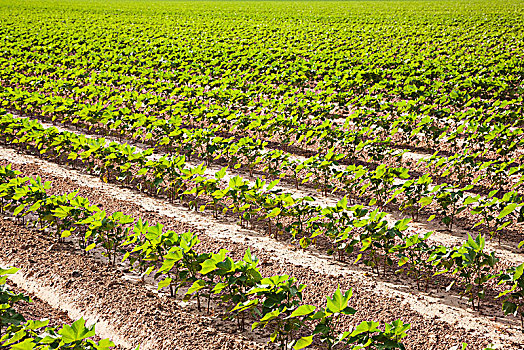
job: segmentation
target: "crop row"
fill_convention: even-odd
[[[484,110],[476,112],[469,108],[457,122],[441,116],[430,116],[423,112],[404,111],[399,116],[363,110],[357,110],[345,118],[342,124],[326,118],[324,110],[333,108],[302,103],[294,97],[286,99],[286,105],[297,110],[287,111],[288,107],[281,107],[282,102],[264,100],[251,105],[224,105],[211,95],[220,93],[214,89],[203,93],[201,97],[195,96],[191,87],[182,87],[171,96],[156,96],[153,92],[139,93],[144,87],[138,86],[135,91],[101,90],[88,95],[84,93],[63,93],[63,80],[51,80],[47,76],[5,78],[3,95],[5,99],[4,106],[24,113],[46,115],[53,119],[91,127],[107,126],[111,130],[124,134],[133,128],[132,135],[147,140],[153,135],[158,139],[168,136],[169,132],[182,126],[190,128],[203,124],[216,132],[225,133],[235,130],[244,136],[255,135],[262,140],[278,140],[285,145],[306,148],[324,149],[336,146],[350,158],[360,158],[380,163],[392,148],[426,147],[433,152],[441,149],[453,153],[468,150],[472,153],[481,150],[492,159],[502,155],[506,161],[517,156],[515,152],[523,142],[522,129],[498,123],[494,117],[487,118]],[[358,146],[363,144],[374,151],[367,153],[366,147]],[[44,84],[45,88],[36,88],[37,84]],[[496,100],[495,105],[502,103]]]
[[[311,345],[314,336],[329,349],[339,344],[367,347],[371,349],[404,349],[400,342],[410,327],[399,320],[385,326],[384,330],[379,329],[379,322],[362,322],[349,331],[340,332],[334,327],[342,315],[353,315],[356,311],[348,305],[352,290],[342,293],[338,288],[333,296],[327,298],[326,306],[320,308],[302,303],[302,293],[306,286],[298,283],[296,279],[287,275],[277,275],[263,278],[258,269],[258,260],[247,249],[242,260],[233,261],[224,249],[217,253],[197,253],[194,248],[199,242],[198,236],[190,232],[179,234],[173,231],[163,229],[163,225],[148,226],[148,222],[133,218],[120,212],[109,214],[95,206],[75,192],[59,195],[48,195],[45,191],[51,187],[49,182],[43,183],[40,178],[19,177],[19,172],[13,171],[9,166],[0,168],[0,195],[3,201],[3,208],[18,217],[35,216],[35,226],[42,230],[50,229],[50,236],[60,241],[73,235],[77,237],[81,249],[87,251],[100,248],[110,264],[115,264],[118,256],[124,255],[123,260],[129,260],[131,265],[142,272],[142,276],[153,274],[159,279],[158,288],[169,288],[172,297],[176,297],[180,289],[185,291],[184,300],[196,299],[200,311],[202,298],[206,299],[208,312],[212,299],[226,305],[229,316],[237,321],[239,329],[244,330],[246,319],[255,318],[252,329],[269,326],[272,330],[270,340],[279,344],[280,348],[285,349],[292,345],[295,350]],[[303,333],[307,328],[312,334],[296,339],[297,334]],[[16,338],[12,343],[20,340]]]
[[[349,207],[345,197],[334,206],[319,207],[310,205],[311,198],[294,199],[291,195],[282,194],[272,190],[276,183],[268,184],[259,179],[254,186],[237,176],[231,179],[225,188],[219,188],[219,180],[225,176],[225,168],[217,173],[215,178],[209,179],[203,176],[203,166],[186,170],[178,166],[185,163],[183,157],[172,159],[146,160],[147,153],[135,153],[128,145],[112,144],[106,146],[104,141],[91,139],[68,133],[59,133],[51,128],[52,133],[34,132],[38,141],[32,146],[48,156],[58,148],[66,153],[55,153],[54,159],[73,159],[84,163],[87,171],[98,175],[107,181],[113,179],[122,183],[140,187],[146,185],[150,193],[158,192],[163,184],[172,196],[182,197],[186,195],[190,205],[202,209],[210,205],[216,215],[219,210],[225,212],[231,210],[243,225],[258,219],[265,222],[271,235],[272,229],[277,233],[288,232],[298,239],[303,247],[321,238],[330,240],[333,253],[348,254],[360,249],[357,259],[379,272],[382,265],[384,274],[395,263],[403,265],[409,262],[407,269],[422,289],[423,282],[429,283],[432,275],[442,270],[452,275],[459,274],[464,293],[468,294],[472,303],[478,305],[484,294],[484,283],[498,276],[491,271],[498,259],[484,251],[484,239],[478,234],[476,241],[471,238],[461,247],[450,248],[429,245],[426,241],[429,236],[405,235],[409,220],[401,220],[392,225],[385,218],[386,214],[377,210],[371,211],[359,205]],[[503,221],[521,210],[516,203],[509,203],[496,218]],[[70,151],[61,143],[57,143],[59,136],[68,135],[75,140],[76,150]],[[131,180],[129,171],[136,161],[144,163],[137,174],[143,178]],[[17,206],[16,212],[21,212],[31,206],[31,202]],[[19,125],[40,125],[33,121],[22,119]],[[210,197],[208,202],[197,202],[199,195]],[[165,177],[175,172],[181,173],[164,183]],[[28,134],[19,134],[18,142],[23,143]],[[120,155],[127,154],[125,164],[119,164]],[[89,149],[82,149],[83,145],[90,145]],[[472,278],[477,273],[482,275]]]
[[[396,28],[395,35],[384,38],[383,44],[388,50],[381,50],[381,45],[370,50],[370,41],[377,39],[364,30],[356,32],[343,30],[344,20],[337,18],[330,19],[330,35],[326,37],[321,31],[326,28],[320,23],[303,27],[294,15],[283,22],[288,26],[267,27],[275,24],[264,23],[263,27],[242,25],[241,40],[235,36],[240,34],[231,27],[233,19],[217,22],[204,15],[200,25],[180,28],[172,21],[167,21],[166,26],[175,25],[168,31],[164,28],[152,28],[138,18],[138,27],[112,41],[111,35],[89,27],[84,28],[91,34],[88,41],[79,31],[63,31],[72,24],[56,26],[43,25],[38,35],[28,35],[27,28],[15,24],[9,33],[20,40],[6,40],[5,59],[25,63],[30,71],[47,70],[52,73],[58,68],[77,69],[80,76],[92,70],[126,75],[128,79],[149,79],[153,83],[173,81],[205,87],[217,81],[222,85],[239,89],[252,87],[250,82],[259,82],[264,94],[271,94],[274,87],[280,85],[301,89],[327,90],[344,105],[348,97],[357,101],[370,94],[374,104],[400,97],[404,100],[422,98],[423,104],[464,105],[478,97],[481,106],[492,98],[501,99],[517,95],[523,73],[518,54],[522,44],[518,31],[499,31],[497,26],[476,23],[468,32],[438,24],[438,40],[427,42],[427,35],[437,34],[423,26],[417,26],[417,35],[405,28]],[[498,15],[490,14],[490,21],[504,22],[503,27],[518,28],[518,19],[505,11]],[[275,29],[279,34],[276,44],[293,48],[274,50],[263,45],[262,39]],[[486,47],[481,45],[486,31],[492,35],[502,35],[506,40],[497,40]],[[458,20],[461,25],[469,26],[481,18],[459,15]],[[194,31],[202,26],[212,30],[198,36]],[[85,19],[76,17],[75,26],[86,27]],[[133,17],[126,13],[126,17],[116,16],[118,21],[128,22]],[[467,41],[473,48],[461,47],[463,40]],[[310,35],[321,36],[324,40],[311,40]],[[52,40],[56,36],[65,36],[68,40]],[[216,33],[228,33],[228,37],[216,37]],[[111,23],[107,23],[107,32],[112,33]],[[374,35],[385,35],[373,29]],[[452,101],[439,101],[446,96]],[[449,32],[444,37],[440,31]],[[364,22],[364,29],[371,24]],[[40,66],[49,61],[49,66]],[[416,16],[414,22],[422,18]]]
[[[82,318],[70,325],[65,324],[61,328],[48,326],[50,321],[48,319],[40,320],[26,320],[25,317],[16,310],[16,304],[20,302],[31,302],[31,299],[23,293],[18,293],[10,289],[7,283],[7,277],[17,272],[19,268],[0,268],[0,348],[4,349],[21,350],[31,350],[36,349],[40,350],[61,349],[92,350],[109,350],[115,344],[106,338],[96,342],[90,339],[95,336],[95,326],[86,326],[85,322]],[[1,168],[0,172],[4,173],[6,168]]]
[[[458,169],[458,176],[454,180],[464,185],[476,177],[494,180],[487,187],[502,189],[511,174],[518,175],[518,168],[514,166],[522,161],[518,151],[524,141],[522,129],[497,124],[491,119],[481,122],[475,119],[456,124],[453,131],[448,130],[450,126],[439,126],[443,118],[420,117],[413,115],[396,117],[380,116],[374,117],[368,113],[356,113],[347,119],[344,127],[339,127],[328,119],[321,124],[308,124],[309,116],[294,116],[251,113],[247,114],[226,108],[190,99],[175,103],[170,100],[135,96],[129,100],[136,100],[160,106],[158,113],[165,117],[155,117],[153,111],[146,111],[150,115],[134,112],[126,107],[117,107],[126,99],[116,95],[117,100],[109,104],[85,104],[71,98],[65,100],[58,96],[48,96],[23,90],[7,88],[3,92],[6,104],[18,110],[85,127],[98,129],[137,139],[157,146],[179,145],[172,151],[199,154],[208,160],[226,152],[230,145],[241,138],[255,144],[261,153],[267,145],[267,141],[279,142],[285,150],[290,145],[307,149],[313,147],[322,155],[328,148],[344,155],[347,162],[362,160],[379,164],[388,161],[393,163],[400,158],[402,151],[393,146],[393,138],[409,149],[409,144],[418,144],[425,139],[422,145],[442,143],[438,148],[456,154],[449,157],[435,156],[423,161],[428,168]],[[348,125],[359,125],[357,129],[347,129]],[[450,172],[439,173],[444,176]]]
[[[159,159],[150,158],[154,149],[140,151],[127,145],[112,143],[107,146],[104,139],[92,139],[67,132],[59,132],[53,128],[45,129],[37,122],[5,115],[1,121],[4,131],[3,140],[19,145],[30,144],[38,149],[41,155],[70,162],[77,167],[78,158],[99,175],[107,179],[115,178],[130,185],[144,187],[151,192],[163,191],[172,200],[184,196],[184,192],[193,196],[189,204],[195,208],[206,207],[206,201],[212,201],[209,205],[215,213],[230,205],[225,203],[229,200],[236,202],[233,211],[239,215],[239,219],[248,221],[259,216],[274,219],[279,229],[302,239],[302,244],[307,245],[315,231],[314,226],[304,228],[303,224],[313,217],[322,217],[322,208],[314,208],[310,203],[313,199],[309,197],[297,198],[290,194],[273,192],[267,193],[270,189],[263,189],[267,182],[259,180],[253,185],[238,176],[234,178],[231,192],[221,184],[225,170],[216,174],[215,178],[205,177],[206,168],[202,165],[195,167],[188,164],[183,156],[164,156]],[[496,189],[485,196],[467,194],[473,186],[442,185],[432,186],[432,178],[426,175],[405,181],[400,181],[409,177],[407,169],[382,166],[369,170],[361,166],[340,167],[339,163],[343,156],[330,150],[323,158],[317,155],[304,160],[291,158],[282,151],[263,152],[258,145],[248,139],[242,139],[236,143],[214,138],[212,143],[201,152],[202,157],[211,149],[217,150],[214,158],[221,157],[236,168],[240,163],[252,172],[255,167],[265,164],[264,171],[275,178],[291,177],[297,188],[300,183],[310,183],[324,192],[340,190],[351,198],[371,198],[370,204],[375,204],[384,209],[387,204],[393,202],[403,211],[416,219],[425,207],[431,206],[434,211],[451,230],[458,216],[468,209],[474,220],[474,226],[482,225],[488,234],[502,236],[501,231],[510,225],[521,222],[523,217],[522,197],[517,190],[501,194]],[[285,217],[304,217],[297,225],[284,228]],[[519,174],[523,167],[517,166],[506,170],[505,174]],[[493,176],[494,185],[507,180],[505,176]],[[255,192],[259,200],[245,199],[251,197],[250,192]],[[470,177],[472,169],[468,168],[469,172],[464,172],[464,177]],[[275,209],[279,209],[278,216],[270,213]],[[334,234],[331,241],[338,242],[338,237]],[[271,234],[272,225],[269,219],[268,227]],[[286,209],[303,206],[300,210]],[[277,185],[275,180],[270,187]]]

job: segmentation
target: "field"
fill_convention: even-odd
[[[524,349],[524,5],[522,1],[264,1],[0,0],[0,349],[259,349],[508,349]]]

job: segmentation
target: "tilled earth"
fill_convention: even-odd
[[[21,228],[10,221],[1,220],[0,247],[10,263],[31,272],[27,277],[49,286],[72,299],[74,305],[97,315],[109,323],[124,339],[133,344],[146,344],[141,348],[176,349],[247,349],[263,347],[263,343],[251,341],[263,339],[260,335],[251,333],[243,334],[236,333],[234,324],[220,321],[218,317],[198,313],[192,306],[183,307],[173,299],[155,293],[145,286],[124,281],[122,272],[105,266],[101,261],[84,255],[77,251],[54,245],[46,235]],[[287,274],[297,277],[300,283],[306,283],[305,302],[321,306],[325,304],[325,296],[333,292],[339,284],[342,289],[354,288],[351,306],[357,309],[357,314],[343,325],[346,329],[363,320],[390,322],[399,318],[412,325],[405,342],[408,349],[446,349],[461,342],[467,342],[470,349],[480,349],[495,341],[492,335],[471,328],[467,329],[457,326],[457,322],[443,321],[439,316],[440,308],[445,306],[446,301],[430,303],[429,307],[434,309],[435,317],[424,315],[413,309],[412,301],[407,301],[397,294],[386,294],[375,284],[373,275],[363,279],[341,273],[318,273],[306,265],[302,266],[275,259],[276,252],[269,249],[258,249],[251,245],[247,236],[244,243],[216,239],[199,231],[200,244],[197,248],[202,251],[217,251],[221,248],[227,248],[233,258],[240,258],[248,247],[261,261],[262,275]],[[161,222],[169,228],[181,232],[189,229],[199,232],[196,228],[156,212],[147,211],[137,204],[119,200],[93,188],[80,186],[70,179],[51,175],[34,164],[14,165],[28,175],[38,175],[53,182],[53,192],[62,193],[80,189],[79,195],[88,197],[92,203],[101,204],[109,212],[116,211],[149,220],[150,224]],[[518,349],[520,345],[518,338],[512,339],[511,331],[501,328],[500,332],[504,339],[498,339],[507,349]],[[413,292],[415,301],[424,299],[422,295],[417,296],[412,285],[408,284],[403,287],[408,293]],[[391,283],[402,285],[403,281],[391,276]],[[73,271],[81,271],[81,277],[73,278]]]
[[[26,291],[17,287],[11,288],[14,292],[23,294],[30,297],[31,302],[19,301],[14,307],[17,312],[23,315],[26,320],[49,320],[47,327],[55,327],[59,329],[66,325],[70,325],[77,320],[69,317],[68,312],[54,307],[34,294]],[[123,349],[121,346],[115,346],[112,350],[118,350]],[[92,338],[95,341],[100,341],[100,337],[96,336]]]
[[[260,349],[264,347],[235,333],[233,327],[226,328],[223,324],[216,324],[215,320],[181,309],[175,299],[159,296],[141,284],[134,284],[123,279],[123,273],[118,270],[92,258],[70,249],[62,249],[61,244],[54,245],[45,233],[40,233],[15,225],[12,221],[3,219],[0,222],[0,243],[3,254],[2,262],[21,268],[27,280],[38,281],[42,288],[55,290],[56,303],[68,306],[72,305],[82,310],[87,310],[99,319],[109,323],[116,335],[125,339],[134,346],[142,344],[141,349]],[[71,322],[65,318],[63,322]]]
[[[17,293],[22,293],[25,295],[30,297],[31,302],[20,301],[14,307],[18,313],[22,314],[26,320],[41,320],[45,319],[49,320],[48,326],[53,327],[60,327],[66,324],[70,324],[74,322],[68,315],[67,311],[60,310],[53,307],[48,303],[33,294],[16,287],[11,289]]]

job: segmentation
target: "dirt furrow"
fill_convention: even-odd
[[[104,197],[103,201],[120,201],[132,204],[148,212],[155,213],[156,217],[168,224],[173,221],[186,223],[204,232],[201,238],[203,246],[215,251],[223,247],[240,254],[243,248],[251,247],[268,265],[269,273],[281,272],[296,275],[303,282],[313,287],[309,298],[320,305],[326,294],[336,288],[336,284],[347,287],[356,287],[356,301],[360,306],[361,317],[369,316],[382,321],[391,321],[399,316],[406,322],[411,322],[416,330],[409,340],[410,349],[444,349],[461,341],[468,341],[476,349],[491,342],[497,344],[501,348],[510,348],[518,344],[524,344],[524,336],[511,328],[516,323],[511,319],[482,316],[467,309],[465,301],[449,294],[436,292],[424,293],[413,292],[416,288],[410,283],[393,276],[384,279],[372,278],[366,270],[356,266],[333,261],[332,257],[326,256],[319,252],[298,250],[293,246],[269,238],[255,231],[243,229],[230,220],[216,220],[209,216],[195,213],[181,206],[171,204],[115,185],[103,183],[97,178],[27,155],[18,155],[13,151],[3,149],[0,157],[21,165],[38,168],[38,172],[59,181],[67,181],[72,188],[78,187],[90,192],[94,190]],[[447,339],[443,344],[441,338],[428,342],[426,338],[434,333],[443,335]],[[490,310],[490,314],[497,314],[497,310]]]
[[[445,226],[436,220],[431,222],[423,221],[412,221],[412,226],[416,228],[418,232],[424,234],[428,232],[433,232],[430,241],[449,246],[459,245],[466,239],[471,231],[460,227],[460,225],[456,225],[454,232],[447,231]],[[334,206],[341,199],[335,195],[325,195],[311,188],[297,189],[292,185],[282,181],[273,188],[292,194],[293,198],[302,198],[308,196],[313,197],[312,205],[316,205],[324,207],[329,206]],[[513,264],[520,264],[524,262],[524,255],[521,250],[517,249],[516,245],[505,241],[501,246],[494,241],[486,241],[486,248],[491,251],[495,251],[497,256]],[[59,130],[83,135],[92,138],[100,137],[92,134],[63,125],[56,125],[42,121],[38,121],[45,127],[55,127]],[[256,181],[256,176],[250,176],[247,172],[229,168],[223,180],[227,181],[236,176],[241,176],[252,184]],[[407,216],[399,211],[394,209],[388,208],[388,214],[386,218],[389,223],[393,224],[397,221],[405,218]],[[209,164],[206,168],[204,175],[208,176],[212,176],[223,167],[213,164]],[[143,151],[150,146],[136,142],[130,142],[129,145],[136,147],[138,151]],[[167,154],[156,151],[148,158],[152,159],[157,159]],[[368,206],[366,201],[353,198],[354,202],[365,206],[373,210],[377,208]],[[202,163],[194,161],[186,161],[189,166],[196,167]],[[106,137],[108,142],[123,143],[114,137]],[[290,157],[304,161],[307,157],[297,156]],[[396,185],[404,183],[407,180],[395,180]],[[408,152],[408,157],[417,157],[422,155],[412,154]],[[475,194],[467,192],[468,196],[475,196]],[[339,171],[344,167],[339,166]],[[430,189],[434,187],[430,185]]]
[[[93,258],[67,248],[54,245],[47,235],[15,225],[10,221],[0,218],[0,251],[7,253],[0,258],[0,266],[17,266],[22,269],[10,278],[17,286],[33,294],[53,307],[66,313],[73,319],[84,318],[88,324],[96,323],[96,331],[98,336],[111,339],[123,349],[135,349],[139,344],[141,349],[162,349],[166,350],[181,349],[263,349],[265,345],[246,338],[246,335],[254,339],[254,335],[236,333],[235,328],[225,323],[218,317],[208,317],[195,312],[190,305],[183,306],[176,300],[157,293],[143,284],[132,283],[124,273]]]
[[[428,232],[434,232],[431,236],[430,241],[449,246],[454,246],[462,243],[468,236],[469,231],[465,229],[455,228],[453,232],[447,231],[444,225],[435,220],[431,222],[423,221],[414,221],[410,224],[420,233],[425,234]],[[334,195],[324,195],[315,191],[314,189],[296,189],[292,186],[281,181],[275,188],[291,194],[296,198],[302,198],[306,196],[310,196],[314,199],[311,204],[323,207],[330,206],[334,206],[340,198]],[[524,262],[524,256],[518,248],[517,250],[516,243],[513,247],[509,242],[499,246],[494,240],[486,242],[486,249],[496,252],[497,256],[513,264],[520,264]],[[227,181],[237,175],[243,176],[244,180],[250,181],[252,185],[257,178],[251,177],[247,173],[229,169],[223,180]],[[406,218],[406,215],[397,210],[389,210],[388,214],[386,218],[391,225],[397,221]],[[11,160],[22,157],[13,150],[6,148],[0,148],[0,156],[7,160]],[[205,170],[205,175],[212,176],[222,168],[219,166],[211,165]],[[356,202],[374,210],[376,208],[367,206],[367,202],[357,200]],[[194,162],[187,162],[192,166],[196,166],[200,163]],[[30,158],[41,160],[35,157],[28,156]],[[160,157],[157,153],[152,156]],[[31,162],[29,159],[23,162]]]

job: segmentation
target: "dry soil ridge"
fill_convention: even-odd
[[[364,281],[370,288],[382,290],[386,295],[399,295],[404,299],[403,304],[430,319],[437,318],[453,325],[458,325],[466,329],[486,334],[500,347],[512,340],[516,340],[524,344],[524,337],[519,334],[513,334],[514,338],[498,331],[507,327],[504,323],[490,320],[486,317],[476,315],[460,308],[451,307],[439,302],[440,298],[427,295],[420,295],[416,296],[408,292],[403,292],[391,283],[377,282],[367,276],[367,271],[335,263],[330,257],[318,253],[314,255],[309,252],[302,251],[249,230],[244,230],[234,223],[225,224],[205,215],[200,215],[179,206],[169,204],[162,200],[153,198],[110,184],[104,183],[97,178],[74,171],[50,162],[44,161],[32,156],[20,155],[11,150],[2,149],[0,153],[1,157],[15,163],[37,163],[44,172],[51,173],[55,176],[69,178],[81,185],[96,188],[120,199],[133,202],[147,210],[158,212],[168,217],[172,217],[179,221],[190,223],[203,230],[207,235],[220,240],[230,240],[236,242],[245,242],[246,237],[249,237],[251,245],[260,249],[271,251],[275,260],[302,266],[308,266],[312,269],[321,273],[330,275],[345,274],[350,274]]]

